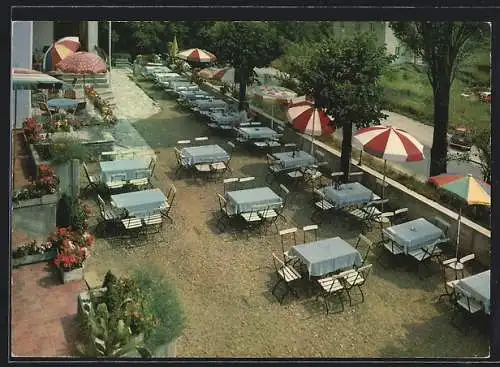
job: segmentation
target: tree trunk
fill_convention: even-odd
[[[433,141],[431,151],[430,176],[438,175],[447,172],[447,161],[448,143],[447,134],[449,119],[450,82],[446,76],[442,76],[438,80],[436,89],[434,93],[434,118]]]
[[[342,145],[341,159],[340,166],[341,171],[345,173],[344,174],[342,180],[342,181],[347,183],[350,170],[350,166],[352,147],[352,123],[344,123],[342,127],[343,132]]]
[[[247,80],[246,75],[248,74],[245,70],[241,69],[240,69],[238,75],[239,73],[239,107],[238,107],[240,111],[246,108],[246,94]]]

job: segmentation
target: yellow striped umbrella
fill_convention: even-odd
[[[466,175],[452,174],[442,174],[435,176],[429,177],[428,181],[436,186],[452,193],[464,200],[469,205],[478,205],[491,206],[491,185],[481,180],[474,177],[470,174]],[[462,212],[462,208],[460,208],[458,222],[457,244],[456,251],[456,256],[458,256],[458,250],[460,234],[460,227]]]

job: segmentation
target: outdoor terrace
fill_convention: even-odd
[[[173,148],[178,140],[209,135],[209,142],[227,147],[225,142],[231,138],[212,135],[204,122],[176,105],[175,100],[166,98],[163,92],[151,89],[150,83],[141,83],[142,87],[159,102],[162,112],[148,119],[135,123],[135,127],[159,156],[152,184],[166,193],[173,182],[178,192],[172,209],[173,225],[166,222],[160,235],[132,248],[122,246],[120,242],[99,238],[86,267],[86,278],[91,286],[99,286],[107,270],[111,269],[118,275],[126,275],[133,266],[159,266],[176,286],[185,310],[186,328],[177,343],[177,356],[184,357],[458,357],[488,356],[489,351],[489,332],[476,327],[466,336],[450,324],[452,309],[445,301],[438,302],[437,297],[444,292],[444,285],[439,273],[421,281],[416,271],[403,268],[382,268],[375,260],[377,250],[368,257],[367,263],[374,264],[365,288],[365,302],[360,304],[355,297],[353,307],[346,306],[345,312],[326,315],[321,301],[308,295],[309,283],[304,281],[298,299],[290,298],[282,306],[270,292],[276,281],[271,254],[281,252],[280,238],[273,228],[263,237],[256,233],[232,235],[218,232],[214,218],[219,209],[216,193],[224,191],[221,180],[214,182],[189,177],[179,178],[174,175],[176,164]],[[231,161],[232,173],[226,177],[257,177],[248,187],[263,186],[267,168],[265,156],[242,147],[235,150]],[[292,191],[285,213],[287,221],[278,221],[279,228],[302,227],[311,223],[310,216],[313,210],[311,192],[298,187]],[[349,227],[342,217],[320,223],[319,238],[339,236],[353,245],[360,231]],[[376,229],[367,236],[377,242],[380,233]],[[92,201],[94,212],[98,215],[97,205]],[[411,217],[419,217],[418,213],[409,213]]]

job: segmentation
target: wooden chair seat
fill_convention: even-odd
[[[256,222],[261,220],[262,218],[255,212],[251,212],[249,213],[242,213],[240,214],[243,219],[248,222]]]
[[[269,218],[273,218],[279,215],[278,214],[274,209],[267,209],[269,210],[260,211],[257,213],[260,217],[265,219]]]
[[[148,184],[149,182],[148,178],[142,178],[138,179],[133,179],[128,182],[136,186],[143,186]]]
[[[361,284],[364,282],[364,279],[362,275],[358,273],[359,272],[353,269],[354,270],[350,271],[346,274],[345,274],[343,278],[345,282],[352,286],[356,285]]]
[[[325,200],[322,200],[314,203],[315,206],[322,210],[329,210],[334,208],[334,205],[333,205],[329,202]]]
[[[260,148],[263,148],[268,146],[269,145],[265,142],[257,141],[256,142],[252,143],[256,146]]]
[[[144,225],[151,225],[162,224],[163,220],[161,214],[154,214],[144,218],[143,223],[144,221]]]
[[[225,170],[227,167],[225,163],[223,162],[216,162],[211,164],[212,168],[213,169],[218,171],[223,170]]]
[[[318,282],[325,292],[330,293],[336,292],[341,290],[345,288],[344,287],[336,276],[329,276],[331,277],[327,277],[319,279]]]
[[[300,171],[296,170],[297,171],[292,171],[287,173],[288,176],[295,179],[303,177],[303,175]]]
[[[106,186],[111,189],[115,189],[122,188],[125,184],[127,182],[123,181],[111,181],[106,183]]]
[[[127,230],[132,229],[138,228],[142,227],[142,222],[140,218],[128,218],[120,220],[122,223]]]
[[[288,283],[289,282],[300,279],[301,275],[294,268],[290,266],[283,266],[282,268],[278,270],[280,277]]]
[[[208,164],[196,164],[195,167],[198,172],[210,172],[210,165]]]

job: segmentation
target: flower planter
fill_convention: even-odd
[[[81,268],[77,268],[69,271],[63,271],[62,269],[58,269],[60,270],[61,278],[64,284],[70,282],[83,280],[84,276],[84,266],[83,264]]]
[[[38,254],[32,255],[28,255],[18,258],[12,258],[12,264],[14,267],[46,261],[52,260],[57,255],[57,251],[53,250]]]

